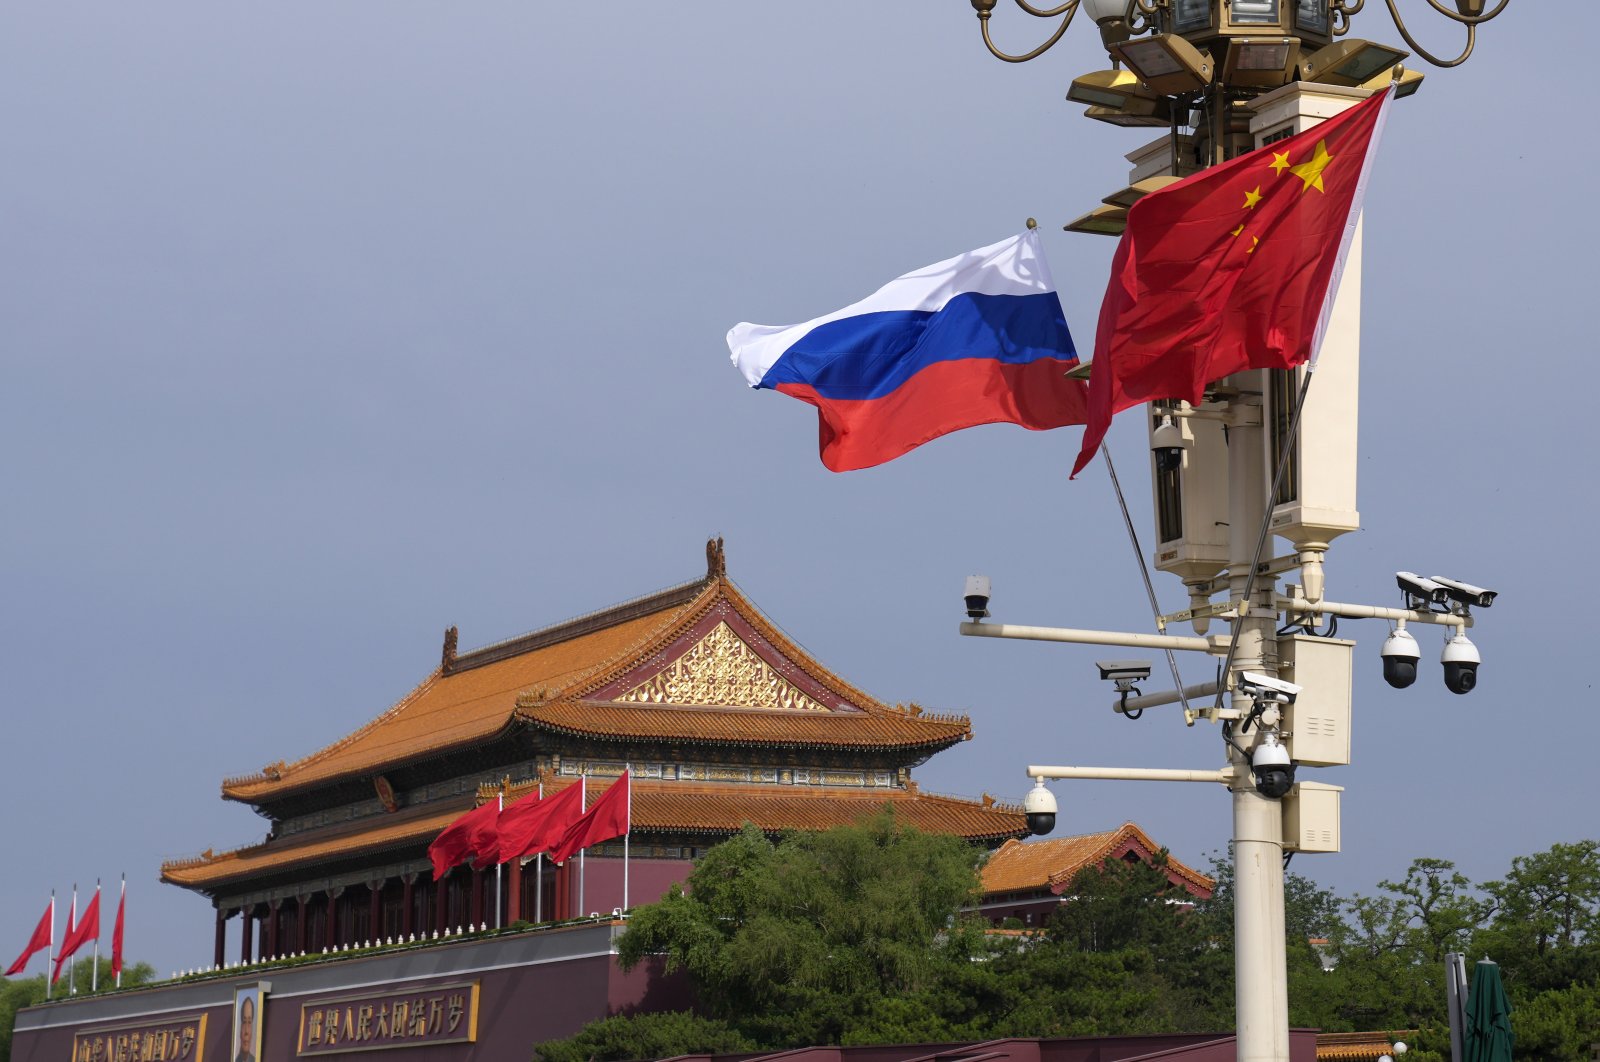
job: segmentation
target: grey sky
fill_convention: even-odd
[[[1150,619],[1103,471],[1065,481],[1080,434],[988,427],[949,437],[879,469],[834,476],[818,463],[811,408],[743,385],[721,338],[736,320],[790,324],[852,302],[896,274],[1006,236],[1037,215],[1078,344],[1087,350],[1114,241],[1061,234],[1059,226],[1125,182],[1123,155],[1148,137],[1086,121],[1062,97],[1070,76],[1105,64],[1087,23],[1046,58],[1015,68],[987,56],[966,2],[751,4],[697,5],[502,4],[12,5],[0,14],[0,236],[1,654],[6,676],[0,782],[9,870],[0,880],[0,954],[20,947],[50,891],[130,874],[129,953],[167,972],[209,960],[212,917],[204,901],[155,881],[160,859],[257,841],[265,822],[217,797],[220,778],[306,754],[386,709],[434,665],[448,623],[468,649],[697,575],[707,534],[726,535],[731,575],[773,618],[835,670],[881,697],[971,712],[977,737],[917,772],[934,791],[1020,797],[1027,761],[1206,767],[1221,762],[1217,732],[1153,712],[1136,726],[1112,715],[1089,648],[958,639],[960,577],[990,573],[997,616],[1013,622],[1147,629]],[[1592,365],[1593,210],[1575,203],[1598,148],[1566,119],[1581,84],[1534,50],[1544,6],[1524,0],[1484,30],[1477,57],[1397,106],[1367,200],[1360,532],[1329,555],[1329,597],[1392,605],[1396,568],[1457,575],[1504,591],[1473,635],[1486,656],[1478,691],[1455,698],[1439,682],[1437,635],[1422,633],[1424,677],[1403,693],[1378,679],[1379,624],[1347,624],[1357,647],[1356,764],[1316,776],[1345,786],[1343,854],[1297,859],[1294,868],[1344,892],[1369,890],[1420,854],[1452,859],[1477,881],[1503,872],[1511,856],[1594,834],[1592,635],[1576,611],[1589,589],[1565,558],[1600,518],[1580,374]],[[1230,806],[1222,789],[1086,782],[1059,787],[1064,832],[1099,830],[1132,818],[1193,863],[1226,843]],[[1147,536],[1148,490],[1138,423],[1125,415],[1110,437]],[[1043,24],[999,8],[997,34],[1030,47]],[[1404,5],[1441,50],[1456,36],[1418,2]],[[1395,41],[1382,7],[1368,6],[1356,32]],[[1163,604],[1179,608],[1179,584],[1162,576]],[[1511,91],[1537,69],[1538,92]]]

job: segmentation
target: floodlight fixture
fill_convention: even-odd
[[[1089,106],[1084,113],[1086,117],[1121,127],[1171,128],[1171,110],[1166,100],[1131,97],[1121,106]]]
[[[1139,181],[1117,192],[1105,197],[1102,202],[1110,206],[1127,209],[1144,196],[1178,182],[1181,178],[1170,175],[1157,175]]]
[[[1300,41],[1293,37],[1253,37],[1229,39],[1221,79],[1226,85],[1269,88],[1279,87],[1293,80],[1300,53]]]
[[[1127,220],[1127,208],[1118,206],[1102,205],[1064,226],[1064,231],[1119,236],[1125,231]]]
[[[1172,34],[1158,34],[1118,44],[1112,53],[1122,59],[1150,92],[1163,96],[1197,92],[1212,82],[1215,67],[1209,55],[1200,51],[1182,37]]]
[[[1093,106],[1120,107],[1131,97],[1145,95],[1137,77],[1132,71],[1124,69],[1094,71],[1080,76],[1072,80],[1066,95],[1067,100]]]
[[[1366,40],[1352,38],[1339,41],[1313,53],[1300,64],[1300,80],[1343,86],[1359,86],[1395,66],[1409,56],[1409,52]]]
[[[1360,87],[1376,92],[1384,90],[1392,83],[1397,84],[1395,99],[1403,99],[1416,93],[1421,86],[1425,76],[1422,72],[1403,67],[1397,67],[1398,77],[1394,71],[1388,70],[1383,71],[1369,81],[1363,83]]]

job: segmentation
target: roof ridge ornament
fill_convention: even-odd
[[[457,660],[459,631],[457,626],[451,625],[445,630],[441,658],[441,671],[447,673],[452,670]]]
[[[727,574],[724,541],[720,535],[707,539],[706,547],[707,567],[707,579],[726,578]]]

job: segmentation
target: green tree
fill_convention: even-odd
[[[1501,965],[1512,999],[1530,998],[1533,993],[1596,980],[1600,975],[1600,859],[1600,844],[1594,841],[1554,845],[1548,851],[1515,858],[1504,880],[1488,882],[1483,888],[1493,901],[1493,918],[1472,942],[1473,954],[1489,954]]]
[[[547,1062],[621,1062],[625,1060],[667,1058],[686,1054],[742,1052],[752,1050],[754,1045],[722,1022],[698,1016],[690,1012],[661,1012],[627,1016],[619,1015],[591,1023],[573,1037],[544,1043],[537,1048],[535,1058]]]
[[[977,898],[977,853],[961,839],[901,827],[887,811],[856,826],[815,833],[788,833],[775,844],[753,826],[708,852],[690,875],[688,892],[675,888],[663,901],[637,911],[619,945],[622,965],[630,968],[650,953],[665,954],[668,968],[686,970],[706,1011],[764,1047],[939,1037],[968,1020],[970,1008],[958,1006],[954,1013],[930,1005],[935,998],[958,1003],[944,986],[962,981],[973,959],[986,957],[989,947],[978,921],[960,915]]]
[[[46,998],[46,975],[41,973],[30,977],[5,980],[0,986],[0,1062],[9,1062],[16,1012],[23,1008],[44,1002]],[[126,989],[149,983],[155,979],[155,970],[147,962],[124,966],[122,987]],[[94,968],[90,962],[82,961],[75,964],[70,980],[79,995],[89,995]],[[102,993],[112,989],[115,980],[111,973],[109,958],[100,958],[97,981]],[[67,993],[69,987],[69,975],[65,975],[51,989],[52,997],[59,998]]]

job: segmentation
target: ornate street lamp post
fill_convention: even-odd
[[[1290,852],[1337,852],[1339,789],[1296,777],[1296,769],[1349,764],[1353,643],[1316,629],[1326,617],[1385,618],[1397,627],[1384,648],[1385,678],[1396,687],[1410,685],[1417,653],[1405,626],[1439,625],[1450,633],[1443,659],[1451,692],[1466,693],[1475,682],[1450,679],[1451,661],[1478,657],[1465,635],[1473,608],[1492,604],[1493,592],[1398,573],[1404,609],[1327,601],[1322,561],[1335,537],[1360,529],[1355,497],[1360,245],[1358,228],[1324,341],[1316,394],[1302,386],[1305,370],[1248,370],[1211,383],[1204,403],[1152,402],[1148,417],[1156,532],[1153,566],[1184,581],[1190,608],[1158,619],[1160,635],[986,623],[988,596],[960,629],[964,635],[1125,646],[1207,654],[1222,661],[1218,681],[1185,688],[1172,662],[1175,692],[1142,696],[1128,676],[1150,676],[1139,660],[1100,665],[1103,678],[1120,679],[1118,711],[1135,720],[1149,707],[1180,702],[1189,726],[1203,719],[1221,725],[1228,765],[1211,770],[1029,766],[1039,785],[1027,798],[1030,826],[1046,833],[1057,817],[1044,778],[1117,778],[1224,784],[1233,799],[1237,1045],[1238,1062],[1289,1062],[1282,860]],[[1044,42],[1021,55],[1001,51],[989,33],[996,0],[972,0],[988,50],[1005,62],[1029,62],[1059,41],[1080,10],[1097,25],[1112,67],[1076,77],[1067,94],[1089,117],[1121,126],[1164,128],[1167,136],[1127,156],[1135,165],[1130,184],[1067,229],[1119,235],[1136,200],[1195,171],[1304,130],[1396,82],[1398,97],[1417,91],[1423,74],[1404,69],[1405,49],[1348,36],[1366,0],[1071,0],[1047,9],[1015,0],[1025,14],[1055,23]],[[1465,27],[1466,43],[1457,57],[1442,60],[1419,44],[1392,0],[1384,2],[1409,49],[1437,67],[1458,66],[1472,54],[1478,26],[1500,15],[1509,0],[1427,1],[1438,14]],[[1280,558],[1262,554],[1270,538],[1286,539],[1293,548]],[[1165,633],[1179,622],[1193,624],[1194,637]],[[1191,709],[1188,699],[1214,696],[1215,706]],[[1226,633],[1208,632],[1213,617],[1227,622]],[[1279,577],[1298,571],[1298,581],[1279,586]]]

